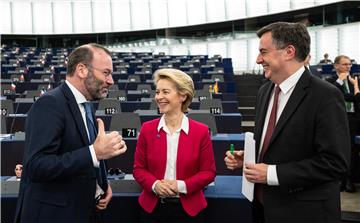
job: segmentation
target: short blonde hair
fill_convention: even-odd
[[[194,84],[192,79],[189,75],[182,71],[177,69],[160,69],[155,71],[153,78],[155,86],[156,86],[159,80],[162,79],[166,79],[174,83],[177,90],[179,94],[186,96],[185,100],[182,104],[182,111],[185,112],[187,111],[188,107],[191,103],[194,96]]]

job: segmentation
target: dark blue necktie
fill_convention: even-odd
[[[93,144],[96,138],[97,132],[94,123],[93,115],[92,110],[93,112],[93,107],[91,102],[87,102],[83,103],[85,109],[86,115],[86,122],[88,130],[89,136],[89,140],[90,144]],[[98,182],[99,185],[104,192],[108,191],[107,190],[108,185],[107,178],[105,163],[103,160],[100,160],[99,168],[95,168],[95,170]]]

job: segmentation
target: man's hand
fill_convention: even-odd
[[[343,73],[338,74],[338,78],[343,81],[346,79],[349,74],[350,73],[345,72]]]
[[[97,203],[96,207],[98,210],[102,210],[106,209],[106,208],[112,197],[112,190],[110,185],[109,183],[108,188],[105,194],[104,193],[104,197],[100,199],[98,205]]]
[[[244,166],[244,175],[248,181],[252,182],[253,183],[258,183],[267,184],[267,173],[268,165],[263,163],[254,164],[246,163]]]
[[[96,139],[93,145],[98,160],[104,160],[123,154],[127,149],[126,145],[121,135],[116,131],[107,134],[105,131],[104,123],[101,119],[97,119],[98,125],[98,134]]]
[[[241,168],[243,165],[244,151],[242,150],[235,150],[232,155],[230,151],[227,151],[226,153],[226,157],[224,159],[226,165],[228,169],[233,170],[239,168]]]

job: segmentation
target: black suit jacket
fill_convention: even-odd
[[[340,219],[340,196],[338,181],[348,168],[350,150],[348,125],[342,93],[329,83],[311,75],[305,70],[295,87],[278,121],[263,160],[264,163],[276,165],[276,169],[279,182],[279,186],[272,186],[264,185],[263,190],[263,195],[265,219],[267,223],[285,223],[324,222],[338,223]],[[269,81],[260,88],[257,97],[255,135],[257,154],[259,150],[260,141],[269,100],[274,84]]]
[[[66,222],[75,223],[89,222],[91,213],[94,209],[94,199],[96,187],[96,176],[89,148],[89,142],[85,126],[79,108],[71,91],[67,84],[63,84],[41,97],[33,104],[28,114],[25,127],[26,135],[25,150],[23,162],[24,166],[20,187],[15,218],[15,222],[38,223],[62,223]]]

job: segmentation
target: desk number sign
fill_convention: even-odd
[[[220,107],[211,107],[210,109],[210,113],[215,114],[221,114],[222,112]]]
[[[114,108],[105,108],[105,114],[109,114],[110,115],[116,114],[116,109]]]
[[[6,116],[8,112],[7,113],[7,109],[3,108],[1,110],[1,115]]]
[[[119,96],[118,99],[120,101],[126,101],[126,97],[124,96]]]
[[[136,138],[137,136],[137,129],[135,128],[123,128],[122,131],[122,135],[123,137],[132,138]]]
[[[199,98],[199,102],[200,101],[206,100],[207,98],[207,96],[199,96],[198,100]]]

